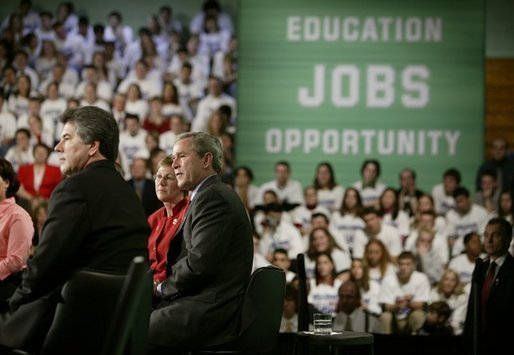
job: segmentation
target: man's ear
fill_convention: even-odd
[[[100,152],[99,147],[100,147],[100,143],[99,141],[95,141],[92,143],[90,143],[90,147],[88,151],[89,156],[91,157],[95,155]]]
[[[212,166],[213,157],[212,153],[208,152],[204,155],[203,160],[203,167],[205,168],[209,168],[207,167]]]

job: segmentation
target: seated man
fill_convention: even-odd
[[[183,238],[181,254],[176,255],[173,246],[170,250],[174,255],[168,254],[167,278],[156,289],[161,295],[162,301],[152,313],[150,321],[148,354],[167,354],[176,349],[189,350],[220,345],[236,339],[241,329],[239,319],[241,311],[244,291],[249,281],[253,258],[252,228],[249,217],[238,195],[222,181],[219,175],[222,169],[223,152],[220,141],[215,137],[203,132],[188,132],[178,136],[173,149],[173,167],[179,188],[191,191],[191,202],[182,227],[174,239]]]
[[[380,317],[380,332],[386,334],[415,334],[422,326],[425,320],[425,313],[424,308],[429,299],[430,289],[430,283],[427,276],[423,273],[416,271],[416,260],[412,252],[404,251],[398,256],[398,272],[384,277],[382,283],[379,301],[382,305],[384,311]]]
[[[339,299],[337,309],[337,314],[334,321],[333,330],[336,331],[349,331],[374,332],[378,326],[378,320],[376,316],[370,313],[362,307],[362,302],[360,289],[356,282],[350,279],[344,282],[339,289]]]

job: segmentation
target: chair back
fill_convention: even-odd
[[[243,305],[243,311],[241,316],[242,332],[237,342],[241,351],[258,352],[268,352],[273,350],[276,344],[280,326],[283,305],[285,293],[285,272],[281,269],[271,265],[256,269],[251,277],[244,296]]]
[[[146,327],[144,333],[145,337],[148,332],[148,325],[151,306],[151,278],[149,281],[148,296],[144,297],[141,291],[141,283],[146,284],[148,265],[142,257],[136,257],[131,263],[128,274],[124,275],[111,274],[88,270],[80,270],[76,272],[63,288],[62,294],[63,302],[57,306],[55,316],[44,343],[41,354],[107,354],[114,355],[121,354],[125,350],[127,341],[116,343],[118,351],[113,351],[111,345],[115,342],[121,341],[117,334],[113,337],[113,326],[119,325],[119,319],[129,313],[132,318],[122,325],[123,333],[127,332],[131,333],[133,328],[131,321],[136,313],[133,309],[136,305],[131,304],[132,308],[126,308],[121,316],[119,308],[127,303],[126,298],[134,299],[133,303],[140,302],[141,316],[143,323],[142,327]],[[139,293],[128,294],[127,289],[131,292],[137,288]],[[148,301],[148,308],[143,303],[146,297]],[[128,286],[134,282],[137,286]],[[109,353],[105,351],[108,347]],[[136,352],[128,352],[132,354]]]
[[[142,256],[134,258],[130,266],[117,303],[107,336],[105,337],[105,341],[100,355],[137,355],[146,353],[148,341],[148,333],[150,314],[152,310],[152,271],[150,270],[146,261]]]
[[[299,284],[298,301],[298,331],[309,331],[309,312],[308,299],[307,282],[305,264],[305,255],[301,253],[297,255],[296,264],[296,268],[297,276]]]

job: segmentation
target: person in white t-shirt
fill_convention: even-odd
[[[149,104],[147,100],[143,98],[141,90],[139,84],[133,83],[128,86],[125,105],[125,112],[126,114],[130,113],[138,116],[141,122],[146,118],[149,112]]]
[[[314,277],[309,280],[310,289],[308,295],[308,302],[314,306],[320,313],[331,314],[334,318],[337,312],[338,294],[339,287],[341,286],[342,282],[336,275],[336,266],[330,254],[326,253],[320,253],[315,260],[315,272]]]
[[[47,97],[42,103],[40,109],[40,115],[43,121],[43,125],[53,132],[54,134],[53,140],[57,142],[60,140],[60,134],[61,134],[59,118],[61,114],[65,111],[67,107],[67,103],[66,99],[60,96],[58,91],[59,89],[59,85],[57,82],[53,82],[48,85],[47,90]]]
[[[418,232],[420,228],[424,228],[434,230],[435,234],[433,242],[433,248],[437,253],[441,261],[446,265],[449,260],[449,253],[448,240],[447,235],[445,230],[442,234],[436,227],[435,220],[441,216],[436,216],[434,211],[429,210],[419,213],[418,224],[417,222],[416,228],[411,231],[404,244],[404,250],[408,250],[414,252],[416,248],[416,243],[418,236]]]
[[[117,89],[117,92],[124,93],[128,93],[128,90],[131,84],[136,84],[139,86],[142,98],[147,99],[160,95],[162,91],[162,81],[157,73],[151,73],[148,65],[145,60],[141,59],[136,62],[135,67],[120,83]]]
[[[454,270],[458,275],[461,282],[465,285],[470,283],[472,279],[472,274],[475,267],[476,259],[478,258],[487,256],[482,251],[483,247],[480,234],[476,232],[470,232],[464,236],[463,242],[464,244],[464,252],[455,256],[449,261],[448,268]]]
[[[265,206],[265,220],[263,221],[262,236],[259,246],[259,250],[261,254],[271,261],[274,250],[279,249],[283,249],[287,250],[290,259],[294,261],[299,253],[304,253],[305,249],[300,233],[293,224],[282,218],[283,211],[281,203],[270,203]]]
[[[335,265],[336,274],[343,280],[348,278],[351,265],[351,257],[349,251],[344,246],[340,246],[337,244],[327,228],[322,227],[318,227],[313,229],[309,235],[309,240],[305,258],[305,268],[307,277],[314,277],[315,263],[316,256],[322,253],[329,253]],[[339,275],[344,272],[347,275]]]
[[[372,239],[365,245],[363,261],[368,267],[369,279],[376,282],[380,285],[386,276],[395,274],[397,270],[396,266],[393,262],[391,257],[386,247],[382,241],[378,239]]]
[[[226,105],[230,107],[232,116],[230,116],[232,123],[237,116],[236,111],[236,100],[231,96],[223,92],[223,84],[220,78],[210,76],[208,82],[208,95],[202,98],[198,103],[196,115],[192,123],[191,131],[207,131],[210,114],[221,107],[219,106]]]
[[[441,215],[446,215],[447,212],[455,208],[455,201],[453,195],[455,189],[460,186],[461,180],[461,174],[457,169],[451,168],[444,172],[443,177],[442,183],[435,185],[432,189],[431,193],[434,200],[434,207],[436,212]]]
[[[378,180],[381,173],[381,166],[379,161],[375,159],[368,159],[363,162],[360,170],[361,176],[361,180],[355,182],[352,186],[356,188],[359,192],[361,196],[362,202],[364,207],[371,206],[378,206],[378,200],[383,191],[387,186]]]
[[[350,272],[350,279],[356,283],[359,287],[362,299],[361,300],[361,308],[373,314],[378,315],[382,314],[382,309],[379,303],[380,285],[377,281],[370,279],[368,264],[361,259],[355,257],[352,261]]]
[[[454,210],[451,210],[445,215],[448,222],[447,232],[448,230],[448,239],[450,250],[450,255],[453,256],[457,255],[463,251],[463,239],[466,234],[470,232],[478,232],[480,235],[485,229],[489,216],[486,210],[482,207],[476,204],[472,203],[468,189],[464,187],[457,187],[453,193],[456,205]]]
[[[320,162],[316,168],[316,172],[313,184],[317,191],[319,205],[325,207],[331,212],[337,211],[341,208],[344,192],[344,187],[338,184],[335,179],[335,174],[332,165],[328,162]]]
[[[88,82],[85,86],[84,96],[80,101],[80,106],[95,106],[109,112],[110,108],[109,104],[104,100],[98,97],[97,92],[97,85],[92,82]]]
[[[331,231],[337,231],[337,233],[333,233],[338,243],[346,243],[353,255],[355,244],[360,245],[361,249],[367,243],[367,239],[363,234],[359,234],[361,240],[356,241],[356,231],[361,230],[365,227],[365,224],[361,217],[361,213],[363,208],[359,192],[354,187],[350,187],[345,190],[342,203],[340,210],[332,213],[331,220]]]
[[[299,230],[303,237],[308,236],[312,229],[311,222],[313,214],[318,213],[322,213],[328,217],[331,213],[324,206],[320,206],[318,202],[317,193],[315,186],[309,185],[304,190],[304,196],[305,204],[297,206],[289,212],[292,218],[294,224]]]
[[[379,198],[379,208],[382,214],[383,223],[392,226],[396,228],[400,234],[402,241],[408,236],[409,232],[409,228],[410,222],[408,214],[404,211],[399,208],[399,202],[397,190],[391,187],[386,187],[382,193]]]
[[[15,133],[15,145],[10,147],[5,155],[5,159],[11,162],[16,173],[20,166],[28,164],[33,163],[34,160],[32,152],[33,147],[30,141],[31,139],[31,134],[29,128],[18,128]]]
[[[242,200],[243,204],[249,213],[252,214],[255,207],[259,202],[260,198],[259,194],[260,192],[259,188],[255,185],[252,182],[254,178],[253,171],[249,167],[245,166],[238,166],[234,171],[234,190]]]
[[[111,11],[108,16],[108,20],[109,24],[105,27],[104,34],[104,41],[109,42],[114,42],[116,50],[120,56],[123,56],[126,46],[133,41],[133,31],[131,27],[127,25],[123,24],[123,19],[121,13],[118,11]]]
[[[444,301],[448,303],[452,311],[448,322],[453,329],[454,335],[458,335],[462,334],[465,320],[470,289],[464,284],[461,281],[458,274],[455,270],[449,269],[444,272],[436,286],[432,288],[429,299],[429,303],[440,301]]]
[[[304,204],[303,190],[300,182],[295,180],[291,179],[291,170],[289,162],[285,161],[276,161],[274,171],[275,179],[267,182],[261,185],[261,196],[267,190],[272,190],[276,192],[282,203],[286,203],[291,205],[296,204]]]
[[[131,114],[127,114],[125,120],[126,126],[126,130],[120,133],[119,153],[122,163],[123,170],[125,173],[125,177],[127,180],[131,178],[130,169],[132,162],[135,158],[149,158],[149,153],[146,147],[146,141],[147,131],[141,128],[138,116]]]
[[[4,106],[4,90],[0,87],[0,156],[4,156],[8,149],[13,143],[16,130],[16,117],[10,112],[6,110],[4,112],[2,109]]]
[[[169,118],[169,130],[165,131],[160,135],[159,144],[160,148],[166,152],[167,155],[172,154],[174,143],[175,145],[175,140],[178,135],[187,131],[188,125],[186,121],[182,115],[178,114],[172,114]]]
[[[356,232],[356,238],[362,239],[358,234],[364,234],[367,238],[367,240],[378,239],[382,241],[386,247],[394,262],[402,250],[402,240],[398,230],[394,227],[383,223],[380,211],[373,207],[365,207],[362,214],[362,217],[365,223],[365,227],[364,230]],[[362,245],[355,245],[354,250],[354,257],[362,257],[363,253]]]
[[[380,333],[387,334],[415,334],[422,326],[425,320],[426,314],[424,309],[429,300],[431,287],[427,276],[423,273],[416,271],[416,262],[415,257],[410,251],[403,251],[398,258],[398,270],[397,274],[385,277],[382,283],[379,300],[384,310],[380,317]]]

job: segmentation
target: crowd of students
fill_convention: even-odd
[[[295,285],[294,265],[298,254],[304,253],[309,290],[308,299],[316,311],[333,314],[341,331],[350,316],[341,314],[342,286],[351,279],[360,287],[352,297],[359,300],[357,309],[366,311],[371,320],[351,320],[355,330],[383,333],[412,334],[442,333],[460,335],[463,330],[473,271],[476,259],[487,257],[483,250],[483,234],[488,221],[498,216],[512,223],[514,215],[512,200],[512,162],[494,171],[477,169],[481,185],[477,191],[462,185],[460,172],[452,168],[443,172],[442,181],[429,192],[422,191],[416,185],[416,176],[413,170],[405,169],[400,172],[398,186],[388,186],[380,181],[380,162],[372,159],[362,162],[361,179],[348,186],[338,185],[331,163],[322,162],[316,167],[312,184],[303,188],[299,182],[293,179],[288,161],[278,161],[275,166],[275,179],[258,187],[251,185],[251,168],[236,168],[235,188],[253,213],[256,239],[255,267],[270,263],[287,270],[287,280]],[[295,328],[296,316],[290,305],[284,305],[283,330]],[[495,140],[495,145],[501,141],[503,152],[507,152],[505,141]],[[496,180],[499,175],[505,176],[501,186]],[[491,165],[493,161],[485,161],[483,165]],[[514,248],[511,243],[510,254],[514,253]],[[500,160],[509,159],[503,154]]]
[[[133,184],[149,215],[159,208],[152,179],[162,158],[172,152],[175,136],[186,131],[205,131],[219,137],[224,147],[224,178],[238,194],[253,219],[255,252],[254,268],[271,262],[287,270],[288,281],[294,286],[294,261],[300,252],[306,255],[306,272],[309,277],[309,301],[317,311],[333,314],[339,327],[382,332],[430,333],[434,330],[461,334],[471,277],[476,258],[480,257],[482,236],[487,221],[495,215],[513,222],[514,162],[509,158],[506,142],[500,139],[493,141],[492,159],[477,167],[477,186],[462,186],[460,171],[452,168],[444,170],[441,183],[424,192],[416,186],[416,172],[407,168],[399,172],[399,186],[389,186],[380,180],[381,163],[374,159],[363,161],[360,180],[346,186],[337,182],[332,164],[321,161],[315,169],[313,183],[306,187],[293,179],[291,167],[286,160],[275,164],[275,179],[258,186],[254,185],[252,167],[237,166],[233,146],[237,115],[235,96],[238,48],[232,20],[216,1],[208,0],[186,27],[176,20],[170,7],[163,6],[147,17],[145,26],[137,31],[124,24],[122,14],[115,10],[107,14],[107,23],[90,24],[87,16],[78,16],[70,2],[60,4],[54,15],[51,11],[33,12],[30,0],[20,0],[19,9],[2,22],[0,46],[0,155],[11,162],[21,184],[17,197],[33,215],[36,237],[46,216],[46,200],[63,177],[55,166],[59,164],[51,149],[60,138],[61,127],[58,118],[66,108],[93,105],[111,112],[120,127],[119,168],[124,177]],[[288,302],[295,297],[285,297],[283,329],[294,329],[294,308]],[[364,322],[340,313],[351,308],[361,310],[373,320]],[[144,184],[152,196],[153,202],[145,202]],[[437,327],[430,326],[434,313],[440,314]]]

